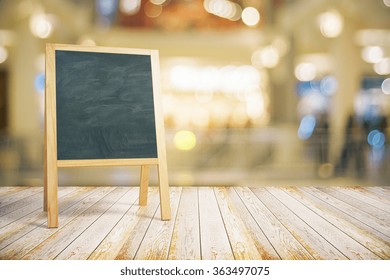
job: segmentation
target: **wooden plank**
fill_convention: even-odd
[[[234,256],[235,260],[257,260],[262,259],[261,255],[257,249],[254,241],[248,231],[246,226],[240,218],[238,211],[233,202],[227,194],[226,188],[214,188],[214,189],[217,200],[221,214],[231,246]]]
[[[151,50],[151,59],[153,91],[153,98],[155,114],[156,138],[158,158],[159,160],[158,169],[158,173],[160,193],[160,202],[161,220],[171,220],[171,210],[169,194],[169,189],[168,174],[166,153],[165,134],[164,121],[164,117],[162,109],[162,99],[160,91],[161,90],[160,83],[160,75],[159,54],[157,50]]]
[[[194,187],[185,187],[182,191],[181,197],[171,242],[168,259],[175,260],[201,260],[200,251],[199,217],[198,200],[198,190]]]
[[[14,193],[10,193],[5,195],[0,196],[0,214],[2,210],[3,209],[7,207],[5,206],[8,206],[20,200],[39,193],[42,192],[42,188],[36,187],[28,187],[30,188],[26,188],[22,191],[19,191]]]
[[[147,165],[142,165],[141,168],[140,182],[139,199],[139,204],[140,206],[144,206],[147,205],[147,200],[149,181],[149,166]]]
[[[387,212],[387,216],[389,217],[390,213],[390,199],[388,200],[382,201],[382,199],[374,197],[367,192],[365,193],[361,193],[355,189],[338,187],[336,189],[361,201],[374,207],[382,210],[386,212]]]
[[[319,189],[327,194],[347,203],[356,208],[361,210],[382,221],[382,222],[390,225],[389,220],[389,213],[386,212],[369,204],[368,204],[361,200],[355,198],[348,194],[346,194],[338,189],[334,187],[328,187],[326,188],[319,188]]]
[[[337,227],[327,220],[322,215],[318,215],[312,208],[310,204],[302,195],[297,199],[291,196],[280,188],[267,187],[267,190],[271,193],[303,220],[332,244],[346,256],[351,259],[380,259],[380,258],[354,239],[353,239],[344,232],[342,228]],[[288,189],[289,193],[297,193],[297,188],[285,188]],[[305,199],[305,205],[301,203]]]
[[[31,187],[29,186],[1,186],[0,189],[0,195],[2,198],[8,196],[6,195],[11,195],[20,191],[26,190],[27,189]]]
[[[146,55],[150,55],[151,51],[151,50],[144,49],[130,48],[111,47],[101,46],[98,47],[94,46],[78,45],[60,44],[56,44],[56,49],[60,50],[71,51],[80,51],[91,52],[108,53],[112,53],[133,54]]]
[[[377,200],[381,202],[387,204],[385,205],[390,205],[390,191],[388,196],[383,194],[380,194],[374,190],[377,188],[371,187],[351,186],[342,188],[353,191],[361,194],[366,197],[368,197],[372,199]]]
[[[343,227],[349,228],[351,227],[359,230],[363,230],[363,235],[369,235],[374,236],[386,244],[390,245],[389,227],[381,223],[381,221],[363,211],[352,206],[338,199],[328,195],[316,188],[310,187],[312,188],[300,188],[300,190],[311,195],[307,198],[310,198],[312,202],[318,204],[318,208],[324,209],[325,210],[334,216],[342,219],[352,224],[343,225]],[[317,200],[320,199],[321,201]]]
[[[62,226],[43,242],[38,245],[24,256],[23,259],[54,259],[65,248],[98,218],[128,191],[128,188],[116,188],[109,193],[102,199],[73,219],[64,226]]]
[[[292,234],[305,248],[315,259],[325,259],[329,260],[338,259],[348,259],[342,253],[313,229],[310,225],[306,223],[296,215],[275,197],[264,188],[251,188],[258,198],[275,216]]]
[[[214,193],[213,188],[209,187],[202,187],[198,189],[199,205],[200,232],[201,242],[201,255],[203,260],[229,260],[234,259],[234,257],[227,234],[225,228]]]
[[[0,228],[17,221],[21,218],[32,213],[33,212],[41,208],[42,204],[41,200],[34,200],[33,202],[26,204],[18,209],[7,214],[1,217],[0,224]],[[59,191],[59,196],[63,196],[69,193],[76,191],[76,188],[72,187],[67,187],[65,188],[60,188]]]
[[[146,165],[154,165],[158,164],[158,159],[154,158],[135,158],[133,159],[102,159],[80,160],[58,160],[58,167],[89,167],[110,166],[123,166]]]
[[[1,217],[19,209],[24,206],[32,203],[37,200],[41,201],[40,196],[41,198],[42,192],[41,194],[42,190],[41,188],[37,188],[35,192],[35,193],[30,195],[26,194],[26,196],[19,194],[21,195],[18,200],[11,203],[3,206],[4,207],[0,207],[0,217]]]
[[[110,187],[102,187],[95,189],[90,187],[88,192],[83,192],[83,189],[72,194],[69,198],[61,199],[60,206],[64,208],[64,210],[59,217],[60,221],[64,224],[66,224],[99,200],[114,189]],[[60,229],[50,229],[43,225],[45,220],[43,216],[41,224],[19,239],[0,252],[0,256],[4,256],[9,259],[20,259],[27,253],[33,249],[42,242],[58,231]],[[76,194],[81,193],[81,196]]]
[[[162,221],[159,219],[153,219],[135,256],[135,259],[142,260],[165,260],[167,259],[174,226],[174,221],[176,216],[182,188],[180,187],[171,188],[171,202],[173,211],[172,212],[172,221]]]
[[[99,260],[128,259],[133,259],[138,248],[146,232],[151,221],[157,210],[159,203],[158,188],[150,188],[149,195],[149,202],[148,206],[143,207],[135,205],[134,204],[118,223],[104,239],[89,257],[88,259]]]
[[[22,246],[18,248],[19,250],[13,251],[14,245],[26,237],[32,237],[36,229],[42,228],[46,220],[46,214],[39,209],[26,216],[14,223],[12,223],[5,227],[0,230],[2,238],[0,244],[1,244],[0,249],[0,256],[5,256],[11,258],[15,252],[18,254],[22,251],[26,249],[30,244],[27,242],[22,244]],[[88,195],[89,191],[87,188],[81,188],[75,192],[72,192],[71,189],[63,188],[67,191],[69,191],[63,198],[61,205],[69,207],[76,203],[80,200],[86,195]],[[31,242],[34,247],[38,244],[34,242]]]
[[[44,209],[47,210],[48,220],[48,227],[58,227],[58,179],[57,156],[57,143],[56,120],[56,97],[55,90],[56,86],[55,65],[55,49],[54,44],[46,44],[45,88],[45,145],[45,152],[44,165],[46,169],[44,177],[45,185],[44,196],[46,199],[46,203],[44,203]]]
[[[87,259],[101,242],[114,227],[136,201],[138,197],[138,188],[132,188],[123,196],[110,208],[94,222],[76,239],[59,254],[55,259],[72,259],[83,260]]]
[[[279,221],[273,214],[256,196],[251,190],[245,187],[236,187],[237,192],[257,223],[282,259],[292,260],[315,259],[310,254]]]
[[[384,197],[382,198],[388,201],[390,198],[390,188],[384,188],[384,189],[380,187],[375,187],[371,186],[369,187],[365,187],[364,190],[374,194],[379,197]]]
[[[260,253],[261,259],[268,260],[273,260],[280,259],[280,257],[277,253],[275,249],[250,213],[246,206],[236,192],[235,188],[227,188],[227,193],[237,211],[238,215],[245,225],[248,233],[251,237],[259,253]]]

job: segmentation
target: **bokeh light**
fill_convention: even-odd
[[[370,63],[376,63],[380,62],[383,58],[384,52],[382,48],[378,46],[367,46],[362,49],[362,54],[361,54],[364,61]]]
[[[8,52],[6,48],[2,46],[0,46],[0,64],[5,62],[7,60],[8,56]]]
[[[53,24],[51,18],[47,15],[43,13],[36,13],[31,16],[30,21],[30,29],[33,35],[39,38],[43,39],[47,38],[52,34],[53,30]]]
[[[236,3],[226,0],[205,0],[203,5],[205,10],[209,13],[215,15],[219,17],[224,18],[235,21],[239,20],[241,16],[242,10],[241,6]]]
[[[312,115],[305,115],[301,120],[298,130],[298,137],[303,140],[305,140],[311,137],[312,134],[316,125],[316,118]]]
[[[383,147],[385,143],[385,134],[377,130],[371,130],[367,137],[367,142],[374,148],[379,149]]]
[[[181,130],[177,132],[176,133],[174,137],[174,143],[176,148],[180,150],[186,150],[184,151],[192,150],[196,145],[196,135],[192,132],[188,130]]]
[[[390,0],[383,0],[384,5],[388,7],[390,7]]]
[[[139,11],[141,7],[141,0],[120,0],[119,7],[120,11],[125,14],[129,15],[133,15],[139,12]]]
[[[384,94],[389,95],[390,95],[390,78],[388,78],[384,80],[381,85],[381,88]]]
[[[385,58],[374,64],[374,70],[377,74],[382,75],[386,75],[390,74],[390,58]]]
[[[45,89],[45,76],[43,72],[36,74],[36,76],[34,82],[34,87],[36,91],[43,94]]]
[[[295,69],[295,75],[298,80],[303,81],[309,81],[313,80],[316,76],[316,67],[311,63],[301,63],[297,65]]]
[[[162,11],[162,6],[160,5],[156,5],[149,1],[145,4],[144,9],[145,15],[151,18],[155,18],[161,15]]]
[[[252,54],[251,61],[254,66],[259,67],[273,68],[279,63],[279,59],[280,59],[278,51],[275,47],[271,45],[264,48],[256,51]]]
[[[321,34],[325,37],[329,38],[333,38],[337,37],[341,34],[343,27],[343,20],[341,15],[336,11],[330,11],[332,12],[327,12],[323,13],[318,16],[318,21],[320,28]]]
[[[260,14],[258,10],[256,8],[252,7],[246,7],[242,12],[241,18],[242,16],[242,21],[248,26],[254,26],[258,24],[260,20]]]

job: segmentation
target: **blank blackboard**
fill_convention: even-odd
[[[57,160],[102,159],[157,158],[156,132],[151,63],[151,55],[115,53],[108,53],[60,50],[55,50],[56,90],[57,154]]]

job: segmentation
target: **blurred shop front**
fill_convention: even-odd
[[[171,185],[354,185],[388,185],[390,181],[389,126],[390,102],[390,0],[341,0],[337,1],[307,0],[0,0],[0,185],[43,185],[43,172],[44,56],[45,42],[154,49],[160,50],[161,80],[166,133],[169,177]],[[60,185],[138,185],[139,167],[117,167],[113,168],[85,168],[61,170],[59,175]]]

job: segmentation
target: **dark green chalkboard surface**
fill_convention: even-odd
[[[151,63],[150,55],[87,52],[55,50],[56,72],[57,160],[96,159],[149,158],[157,158],[156,132],[155,123]]]

